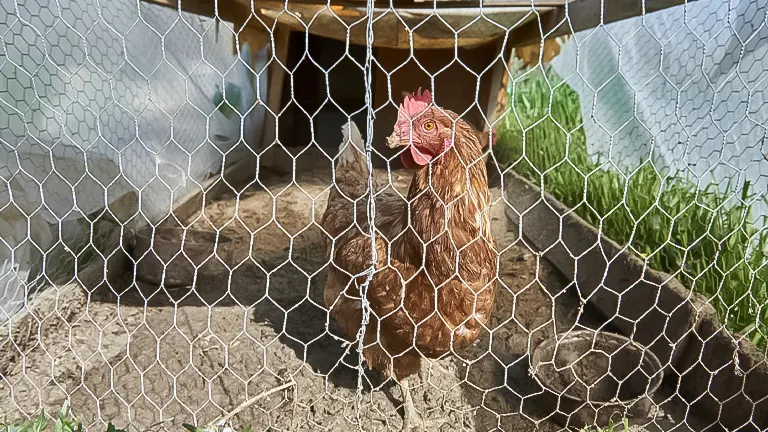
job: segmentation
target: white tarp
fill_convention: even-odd
[[[580,95],[586,134],[590,152],[612,162],[617,170],[630,168],[650,159],[661,171],[682,173],[704,187],[714,179],[723,185],[733,176],[733,186],[739,186],[749,179],[752,192],[765,193],[768,164],[762,152],[768,152],[766,134],[768,123],[768,4],[765,0],[699,0],[690,3],[578,33],[566,44],[552,65]],[[765,208],[758,205],[759,214],[765,214]]]
[[[131,192],[141,192],[141,216],[154,223],[168,213],[174,200],[178,200],[212,173],[220,171],[225,152],[257,145],[264,115],[254,87],[258,82],[262,99],[266,96],[267,48],[258,53],[253,69],[232,53],[234,35],[229,25],[220,23],[218,33],[213,20],[131,0],[0,0],[0,199],[0,261],[6,270],[0,272],[0,322],[19,309],[26,296],[30,267],[42,257],[27,238],[31,238],[44,250],[66,236],[76,235],[82,224],[74,223]],[[216,110],[215,93],[226,89],[226,99],[247,116],[226,115]],[[234,154],[227,155],[226,164],[238,159]],[[247,45],[240,56],[250,59]]]

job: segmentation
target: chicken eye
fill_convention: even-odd
[[[435,123],[431,121],[427,121],[429,122],[424,123],[423,128],[427,131],[431,131],[435,129]]]

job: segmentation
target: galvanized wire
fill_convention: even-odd
[[[432,430],[563,430],[562,419],[578,420],[584,413],[570,413],[575,398],[609,394],[618,422],[625,417],[635,430],[757,430],[767,428],[765,231],[768,104],[768,10],[764,2],[702,0],[655,12],[643,1],[640,16],[579,31],[551,53],[550,41],[507,50],[525,24],[549,32],[549,6],[533,1],[515,6],[444,7],[440,2],[327,4],[313,9],[305,2],[257,2],[236,10],[214,1],[213,19],[186,12],[187,0],[168,8],[135,0],[0,0],[0,401],[0,416],[18,422],[67,402],[90,430],[101,430],[108,423],[145,430],[176,430],[183,423],[241,427],[251,422],[256,430],[398,430],[404,421],[395,382],[383,383],[365,362],[366,332],[408,305],[404,301],[384,316],[376,316],[369,298],[381,260],[376,243],[384,196],[406,197],[415,172],[398,169],[398,156],[375,140],[394,126],[378,122],[400,108],[399,82],[418,74],[440,112],[454,111],[450,141],[458,140],[458,117],[486,136],[495,128],[497,138],[487,160],[463,161],[463,170],[484,163],[489,169],[491,202],[467,222],[489,221],[496,244],[496,305],[473,345],[424,362],[410,382],[415,406]],[[324,296],[329,269],[344,264],[324,255],[340,245],[320,224],[334,179],[327,175],[339,161],[338,125],[352,121],[365,133],[365,206],[371,263],[359,272],[360,326],[356,335],[344,335]],[[444,254],[467,259],[458,242],[491,241],[483,231],[467,241],[465,231],[434,229],[451,237]],[[165,256],[161,227],[177,226],[190,247]],[[162,271],[171,259],[188,260],[193,274],[188,286],[172,286],[172,271]],[[328,29],[337,29],[338,59],[311,48]],[[585,2],[567,2],[563,27],[581,28]],[[504,44],[483,63],[476,58],[488,47],[463,43],[492,34]],[[470,178],[464,171],[450,184],[470,190],[444,205],[448,209],[474,198]],[[467,266],[452,279],[434,286],[432,301],[477,270]],[[146,282],[140,262],[159,259],[162,282]],[[651,384],[630,395],[609,392],[636,379]],[[402,223],[412,229],[415,217],[440,219],[433,211],[414,215],[404,206]],[[451,323],[442,310],[434,320],[467,332],[466,322]],[[441,192],[428,166],[425,194]],[[155,237],[140,257],[142,227]],[[609,22],[611,5],[600,1],[599,21]],[[292,133],[299,121],[308,123],[309,138]],[[476,295],[465,318],[479,319]],[[207,231],[210,237],[195,246],[195,230]],[[500,82],[499,106],[486,112]],[[405,42],[405,50],[386,50],[378,46]],[[268,86],[272,77],[285,76],[282,88]],[[470,87],[476,101],[457,103]],[[441,76],[452,73],[462,78],[447,84]],[[612,341],[593,332],[622,334]],[[441,258],[425,253],[413,262]],[[283,44],[290,24],[295,37]],[[396,192],[376,190],[380,182]],[[424,250],[435,240],[422,238]]]

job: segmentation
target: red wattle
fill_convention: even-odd
[[[425,152],[418,150],[415,146],[411,145],[409,148],[411,155],[413,159],[414,163],[420,166],[424,166],[428,164],[433,158],[433,156]]]

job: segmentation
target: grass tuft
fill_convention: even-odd
[[[66,400],[58,412],[56,417],[53,423],[49,422],[49,418],[44,409],[35,417],[20,423],[12,424],[5,422],[0,422],[0,432],[83,432],[84,428],[81,422],[74,415],[71,411],[68,403]],[[227,424],[223,423],[206,427],[200,427],[184,423],[182,427],[191,432],[238,432],[238,431]],[[158,432],[165,429],[162,421],[151,426],[146,432]],[[127,432],[127,430],[118,428],[110,422],[107,425],[106,432]],[[252,427],[248,425],[239,432],[251,432]]]
[[[0,432],[43,432],[51,430],[54,432],[83,432],[84,429],[82,424],[70,411],[68,402],[65,402],[58,412],[52,424],[43,408],[38,416],[18,424],[8,424],[4,422],[0,422]],[[118,429],[110,422],[107,427],[107,432],[127,432],[124,430]]]
[[[609,424],[607,428],[583,428],[578,432],[629,432],[630,428],[629,427],[628,419],[623,417],[622,422],[622,429],[617,429],[614,424],[613,420],[609,420]]]

